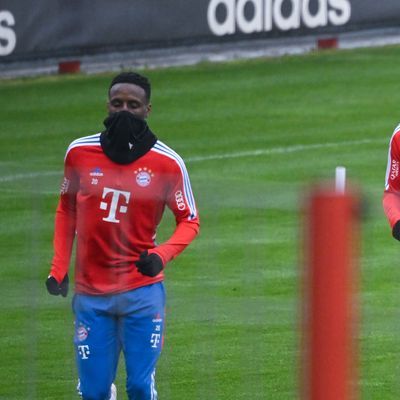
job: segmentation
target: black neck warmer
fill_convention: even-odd
[[[127,111],[120,111],[109,115],[104,121],[106,129],[100,136],[100,143],[105,154],[113,161],[119,164],[129,164],[147,153],[157,141],[157,137],[150,130],[145,120],[142,119]]]

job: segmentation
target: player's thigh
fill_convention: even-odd
[[[104,386],[105,389],[109,388],[114,379],[119,355],[119,347],[117,331],[117,320],[109,311],[109,306],[107,299],[99,298],[94,299],[90,296],[76,295],[73,302],[73,308],[75,316],[75,329],[74,342],[79,375],[83,392],[94,387]]]
[[[162,350],[165,313],[165,295],[163,283],[157,283],[157,284],[146,286],[142,288],[136,289],[132,295],[132,304],[138,304],[138,307],[133,307],[120,320],[120,328],[121,340],[124,352],[128,376],[147,376],[150,378]]]

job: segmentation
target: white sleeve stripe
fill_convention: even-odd
[[[181,170],[183,178],[184,186],[184,194],[191,213],[190,220],[196,217],[197,213],[196,209],[193,195],[188,174],[185,166],[182,159],[175,153],[171,150],[172,151],[167,151],[166,149],[160,148],[157,145],[157,149],[153,148],[153,150],[170,158],[174,160],[179,166]]]
[[[80,138],[77,139],[72,142],[71,143],[67,149],[65,157],[66,158],[70,150],[76,147],[83,146],[99,146],[100,144],[100,132],[96,134]]]
[[[196,210],[195,203],[190,183],[189,175],[188,175],[186,167],[181,157],[175,152],[170,148],[161,142],[158,141],[155,146],[158,148],[157,144],[161,147],[159,148],[165,151],[165,152],[169,154],[174,158],[175,158],[179,165],[184,176],[185,196],[187,198],[190,209],[194,211],[193,214],[196,215]]]
[[[82,137],[80,138],[75,139],[71,144],[75,143],[76,142],[90,140],[96,140],[100,138],[101,133],[97,133],[92,135]]]
[[[389,189],[389,185],[388,180],[389,182],[389,177],[391,166],[391,148],[393,136],[392,137],[390,141],[388,152],[388,158],[386,171],[385,182],[385,190],[387,190]]]
[[[167,146],[158,140],[152,149],[152,150],[160,154],[162,154],[172,159],[177,163],[180,168],[183,177],[184,189],[184,194],[191,213],[189,219],[193,219],[197,216],[197,212],[194,199],[193,193],[191,187],[189,176],[185,165],[181,157],[175,152]]]

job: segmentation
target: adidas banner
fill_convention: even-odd
[[[37,0],[33,1],[17,0],[2,0],[0,7],[0,62],[37,58],[97,53],[107,51],[118,51],[196,43],[208,43],[222,41],[232,41],[255,38],[267,38],[316,34],[329,34],[362,29],[397,26],[400,18],[400,2],[396,0],[179,0],[162,1],[158,0],[70,0]]]

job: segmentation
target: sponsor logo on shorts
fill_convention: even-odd
[[[150,343],[153,345],[150,347],[154,348],[158,348],[161,341],[161,334],[157,333],[153,333],[151,336],[151,338]]]
[[[89,358],[90,353],[90,349],[88,345],[79,345],[77,346],[78,350],[78,353],[82,360],[85,360]]]
[[[152,348],[158,348],[160,343],[162,342],[162,324],[163,320],[160,314],[158,313],[157,313],[152,320],[152,321],[154,325],[153,333],[151,334],[150,343]]]
[[[81,342],[87,339],[88,335],[88,330],[83,326],[79,326],[77,329],[76,334],[77,340]]]

